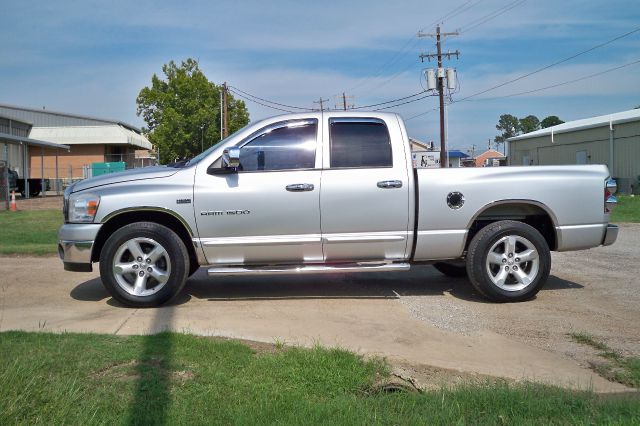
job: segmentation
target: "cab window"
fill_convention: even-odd
[[[246,172],[261,171],[308,169],[315,168],[318,120],[314,119],[277,123],[259,131],[257,135],[250,137],[248,142],[240,148],[240,171]]]

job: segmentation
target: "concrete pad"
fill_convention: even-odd
[[[534,347],[483,329],[468,335],[441,330],[415,318],[399,300],[398,294],[444,297],[441,290],[429,288],[429,280],[436,276],[431,268],[416,268],[409,273],[259,277],[236,277],[209,279],[202,270],[189,280],[184,291],[171,306],[154,309],[132,309],[123,307],[108,296],[96,273],[72,273],[63,271],[61,262],[55,258],[5,258],[0,258],[0,330],[29,330],[91,332],[119,334],[144,334],[167,330],[247,339],[268,342],[281,341],[291,344],[309,346],[317,343],[349,349],[362,354],[383,356],[390,359],[519,380],[531,380],[578,389],[592,389],[598,392],[616,392],[628,390],[625,386],[609,382],[573,361],[558,354]],[[456,296],[474,298],[462,289]]]

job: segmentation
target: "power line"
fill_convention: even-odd
[[[255,103],[266,107],[285,112],[292,113],[293,111],[277,107],[264,103],[255,100],[243,95],[236,91],[230,88],[230,85],[229,87],[229,91],[240,97],[244,99]]]
[[[452,18],[468,10],[476,5],[483,0],[480,0],[476,3],[470,6],[465,9],[466,6],[473,2],[473,0],[468,0],[462,4],[456,7],[452,10],[439,18],[433,21],[429,24],[421,29],[422,32],[427,29],[432,27],[437,24],[443,24],[447,20]]]
[[[271,101],[267,99],[250,94],[235,87],[228,84],[227,89],[242,98],[263,106],[285,112],[294,112],[288,108],[293,108],[308,111],[313,111],[313,108],[303,108]],[[399,102],[419,96],[425,93],[424,90],[410,95],[398,98],[377,103],[349,108],[355,110],[367,109],[380,106]],[[324,104],[327,100],[323,100],[322,110],[324,108]],[[424,98],[413,99],[413,102]],[[402,105],[411,102],[405,102],[400,105]],[[315,101],[314,103],[319,103],[319,101]]]
[[[320,111],[324,111],[324,103],[329,101],[329,99],[323,99],[321,96],[318,101],[314,101],[313,103],[318,103],[320,107]]]
[[[286,108],[304,110],[304,111],[308,111],[312,110],[311,108],[307,108],[289,105],[284,104],[273,101],[256,96],[241,90],[236,87],[232,86],[227,86],[230,88],[234,89],[234,90],[252,98],[254,98],[264,102],[282,107]]]
[[[411,103],[425,99],[429,97],[434,97],[437,95],[433,94],[430,93],[426,95],[419,98],[408,101],[393,105],[385,107],[374,109],[374,111],[380,111],[397,107],[403,105]]]
[[[389,61],[385,62],[378,70],[377,72],[371,75],[362,77],[352,86],[345,91],[349,92],[353,92],[355,89],[363,86],[367,80],[376,78],[382,75],[385,70],[399,59],[405,51],[409,52],[413,49],[420,39],[415,35],[412,35],[402,46]],[[483,1],[484,0],[479,0],[475,3],[472,2],[475,0],[466,0],[465,2],[451,10],[421,29],[423,31],[439,23],[443,23],[447,20],[460,15]],[[381,84],[385,84],[399,75],[401,71]]]
[[[578,53],[515,78],[455,101],[456,102],[463,102],[477,96],[507,85],[543,71],[550,68],[612,43],[618,40],[638,32],[640,32],[640,27]],[[305,108],[283,104],[272,101],[250,94],[232,86],[227,86],[236,94],[245,99],[266,107],[285,112],[294,112],[289,109],[278,108],[272,105],[280,106],[286,108],[292,108],[307,111],[312,111],[312,108]],[[395,103],[413,98],[421,95],[425,92],[421,91],[404,97],[378,103],[351,108],[354,109],[365,109],[393,103],[391,106],[375,109],[380,110],[393,108],[410,103],[421,100],[429,96],[425,96],[397,104]],[[263,101],[259,103],[256,99]]]
[[[410,95],[396,99],[369,105],[360,106],[352,108],[356,110],[361,109],[365,109],[397,102],[412,98],[421,95],[426,92],[422,91],[421,91]],[[416,99],[411,102],[416,101],[420,99]]]
[[[405,51],[412,41],[413,43],[409,48],[410,51],[418,41],[415,35],[406,41],[404,45],[395,54],[390,60],[386,62],[373,74],[366,76],[364,76],[357,80],[356,79],[356,84],[345,90],[348,92],[353,92],[357,88],[362,87],[368,80],[376,78],[382,75],[386,68],[393,64]]]
[[[575,83],[614,71],[640,63],[640,59],[625,64],[607,69],[599,72],[584,76],[579,78],[558,83],[552,85],[530,90],[497,97],[481,98],[473,101],[483,101],[494,100],[524,95],[562,86]],[[407,121],[423,116],[435,111],[440,108],[434,108],[425,112],[419,113],[404,120]],[[447,105],[454,103],[463,102],[463,100],[451,102]]]
[[[472,102],[477,101],[481,101],[501,99],[505,98],[514,97],[537,92],[570,84],[578,82],[592,78],[601,75],[640,63],[640,59],[629,63],[614,67],[595,73],[581,77],[576,79],[570,80],[539,88],[521,92],[501,96],[493,97],[482,98],[473,100],[469,100]],[[456,102],[462,102],[461,100]]]
[[[497,17],[526,2],[528,0],[516,0],[502,7],[497,9],[490,13],[479,18],[475,19],[464,25],[461,27],[465,30],[460,29],[460,34],[465,33]]]
[[[411,120],[428,114],[432,112],[436,111],[440,109],[439,105],[438,107],[433,108],[421,113],[417,114],[406,119],[404,119],[405,122]],[[451,105],[451,102],[445,104],[448,105],[446,106]]]
[[[564,63],[597,49],[605,46],[630,35],[640,31],[640,27],[633,30],[585,50],[550,64],[502,83],[468,96],[454,102],[460,102],[477,96],[526,78],[532,75],[536,74],[560,64]]]

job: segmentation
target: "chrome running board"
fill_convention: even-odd
[[[271,266],[259,266],[253,267],[249,266],[241,267],[217,267],[208,269],[208,276],[214,276],[254,275],[273,275],[296,274],[344,273],[359,272],[376,272],[399,271],[406,271],[410,269],[410,263],[357,263],[359,264],[315,265],[293,265]]]

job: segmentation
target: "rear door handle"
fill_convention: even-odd
[[[286,186],[286,190],[292,192],[296,192],[313,191],[314,189],[314,185],[312,184],[305,183],[301,184],[291,184]]]
[[[402,181],[398,180],[388,180],[384,181],[381,181],[376,184],[380,188],[386,189],[393,188],[401,188],[402,186]]]

